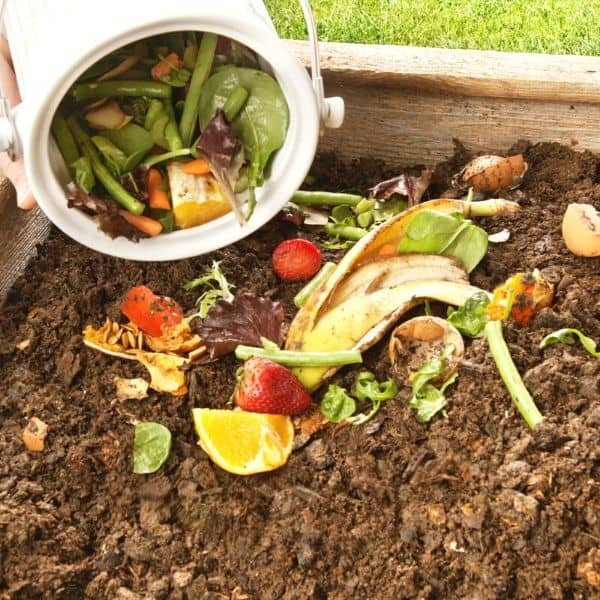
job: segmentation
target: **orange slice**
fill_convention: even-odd
[[[199,444],[214,462],[223,469],[234,474],[247,475],[274,470],[284,465],[287,461],[291,452],[294,436],[294,430],[292,422],[288,416],[256,413],[238,410],[196,409],[192,410],[195,428],[199,438]]]

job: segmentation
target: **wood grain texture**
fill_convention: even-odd
[[[18,276],[22,274],[30,258],[35,255],[37,245],[47,237],[49,230],[49,223],[43,212],[39,208],[29,211],[24,211],[17,208],[14,191],[7,179],[0,179],[0,306],[1,306],[9,290]]]
[[[600,152],[600,136],[597,132],[600,115],[600,57],[561,56],[332,43],[320,43],[321,61],[326,94],[343,96],[346,106],[346,120],[340,130],[326,130],[320,141],[319,151],[335,151],[343,160],[368,155],[398,165],[431,164],[449,157],[453,151],[453,138],[457,139],[474,152],[504,152],[518,140],[525,139],[532,142],[551,141]],[[287,41],[289,47],[307,67],[310,63],[309,47],[305,42]]]
[[[406,88],[438,93],[501,98],[543,100],[565,102],[585,102],[598,103],[600,99],[600,57],[553,55],[466,50],[458,50],[382,45],[371,45],[323,42],[319,44],[321,56],[320,64],[325,74],[341,76],[356,86]],[[308,43],[290,40],[286,42],[289,48],[306,65],[311,64]]]
[[[600,152],[600,136],[597,131],[600,120],[600,104],[539,102],[531,100],[511,100],[496,98],[473,98],[458,96],[428,94],[390,88],[368,88],[348,86],[345,81],[328,82],[327,94],[344,96],[346,104],[346,120],[339,130],[326,130],[320,141],[319,151],[334,151],[343,159],[352,159],[367,155],[396,165],[433,164],[452,155],[454,137],[474,152],[504,153],[518,140],[525,139],[531,142],[550,141]]]

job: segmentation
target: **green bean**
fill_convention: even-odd
[[[76,162],[80,158],[80,154],[72,134],[63,116],[56,112],[51,125],[51,131],[66,165],[69,166]]]
[[[293,194],[291,201],[301,205],[305,204],[312,205],[321,205],[334,206],[342,204],[353,206],[355,206],[364,199],[362,196],[353,194],[339,193],[316,191],[306,191],[300,190]]]
[[[329,223],[324,226],[325,231],[330,235],[344,239],[353,241],[357,241],[367,234],[367,230],[362,228],[333,223]]]
[[[78,121],[77,117],[73,115],[67,119],[67,123],[83,154],[88,157],[91,163],[93,171],[96,177],[102,184],[110,196],[125,209],[133,214],[138,215],[144,211],[145,205],[130,194],[123,187],[112,175],[108,169],[103,163],[93,143],[88,135]]]
[[[76,101],[85,101],[108,97],[123,96],[144,96],[158,98],[171,99],[172,88],[167,84],[161,82],[130,80],[107,80],[98,82],[77,84],[73,88],[73,94]]]
[[[182,149],[183,145],[178,126],[175,117],[172,105],[170,101],[163,101],[163,106],[169,118],[164,131],[164,135],[166,139],[168,148],[171,151],[176,151]]]
[[[249,93],[243,86],[237,86],[229,96],[223,106],[223,112],[226,119],[231,123],[243,107],[248,97]]]
[[[218,37],[216,34],[205,32],[202,37],[191,78],[188,92],[185,99],[182,113],[179,125],[183,145],[187,147],[191,145],[198,114],[198,105],[202,87],[210,72],[214,57]]]
[[[359,226],[366,229],[370,227],[374,222],[374,215],[372,210],[367,212],[362,212],[357,215],[356,219]]]
[[[149,104],[144,121],[144,128],[149,131],[151,131],[154,124],[158,119],[164,112],[164,107],[161,101],[156,99],[152,99]]]
[[[349,365],[362,363],[362,356],[359,350],[352,349],[328,352],[294,351],[289,350],[271,349],[242,345],[238,345],[235,350],[235,357],[241,360],[245,360],[253,356],[262,356],[282,365],[289,367],[328,367]]]
[[[332,262],[326,262],[319,271],[296,295],[293,300],[296,307],[300,309],[312,292],[322,283],[326,280],[336,267],[336,264]]]

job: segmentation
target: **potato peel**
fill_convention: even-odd
[[[185,374],[180,368],[189,361],[183,357],[172,355],[159,353],[139,351],[135,351],[135,358],[145,366],[151,376],[150,387],[159,392],[164,392],[176,396],[184,395],[187,391],[187,387],[185,383]]]

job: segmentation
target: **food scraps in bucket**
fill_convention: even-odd
[[[112,237],[123,236],[133,241],[180,229],[200,226],[233,210],[241,224],[252,215],[255,202],[255,189],[263,184],[271,159],[285,141],[289,120],[287,102],[277,81],[261,69],[256,55],[236,42],[207,32],[173,32],[143,40],[119,49],[97,62],[79,77],[68,96],[63,99],[53,120],[52,133],[72,178],[68,193],[68,205],[95,217],[100,229]],[[241,208],[243,192],[248,197],[246,215]]]

